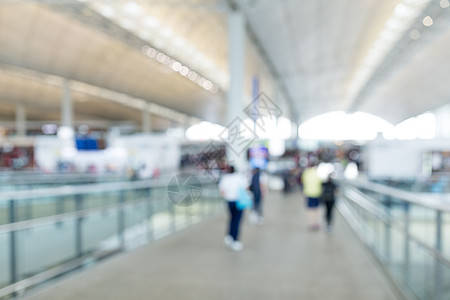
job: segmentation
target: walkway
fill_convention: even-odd
[[[119,299],[196,300],[270,299],[371,300],[397,299],[373,260],[340,215],[336,214],[335,230],[330,236],[324,232],[310,232],[306,230],[303,203],[298,192],[285,198],[277,193],[273,193],[266,203],[266,224],[262,226],[251,226],[246,221],[243,230],[244,250],[238,254],[223,247],[223,238],[225,217],[218,217],[194,226],[133,251],[118,255],[95,266],[69,276],[36,291],[25,299],[36,300],[79,300]]]

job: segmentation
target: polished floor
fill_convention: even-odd
[[[376,263],[340,215],[336,213],[336,220],[333,233],[329,234],[322,230],[314,232],[308,231],[306,227],[303,200],[298,192],[285,197],[277,193],[272,193],[265,202],[265,224],[261,226],[251,225],[245,220],[242,229],[242,239],[244,246],[243,252],[234,252],[223,246],[223,235],[225,223],[225,215],[198,224],[135,250],[121,254],[92,267],[68,276],[33,291],[23,298],[33,300],[118,299],[199,300],[270,299],[371,300],[398,299],[380,270]]]

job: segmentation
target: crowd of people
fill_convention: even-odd
[[[224,242],[226,246],[235,251],[240,251],[244,248],[240,238],[240,229],[245,207],[241,207],[240,202],[244,191],[252,194],[252,203],[249,216],[249,221],[251,224],[264,225],[263,208],[263,200],[267,196],[268,186],[268,180],[267,175],[258,168],[253,169],[250,180],[236,170],[233,166],[229,166],[228,171],[221,178],[219,184],[219,191],[227,203],[228,219]],[[322,203],[325,209],[324,219],[326,232],[332,232],[333,210],[335,203],[335,198],[337,187],[333,181],[330,174],[324,179],[320,177],[317,171],[317,161],[311,160],[301,175],[301,185],[307,208],[306,213],[306,223],[309,230],[319,230],[321,227],[321,219],[319,215],[319,208]]]

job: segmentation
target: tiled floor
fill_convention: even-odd
[[[77,273],[32,292],[26,299],[41,300],[63,300],[81,299],[85,300],[116,299],[200,300],[267,299],[374,300],[397,299],[370,256],[340,215],[336,214],[335,231],[330,235],[323,231],[311,232],[306,229],[303,200],[298,192],[287,197],[277,193],[272,193],[265,203],[266,223],[262,226],[249,225],[246,219],[242,229],[243,252],[235,253],[224,247],[223,240],[225,217],[219,217],[194,226],[136,250],[116,256],[93,267]]]

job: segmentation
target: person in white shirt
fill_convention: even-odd
[[[239,189],[246,189],[247,185],[247,181],[245,177],[240,174],[235,172],[235,168],[231,165],[229,168],[229,173],[225,174],[221,179],[219,183],[219,190],[222,196],[227,202],[229,213],[228,233],[224,240],[225,244],[234,251],[238,251],[242,250],[243,246],[239,239],[239,232],[240,222],[243,214],[243,210],[238,209],[236,204],[238,200],[239,194]]]

